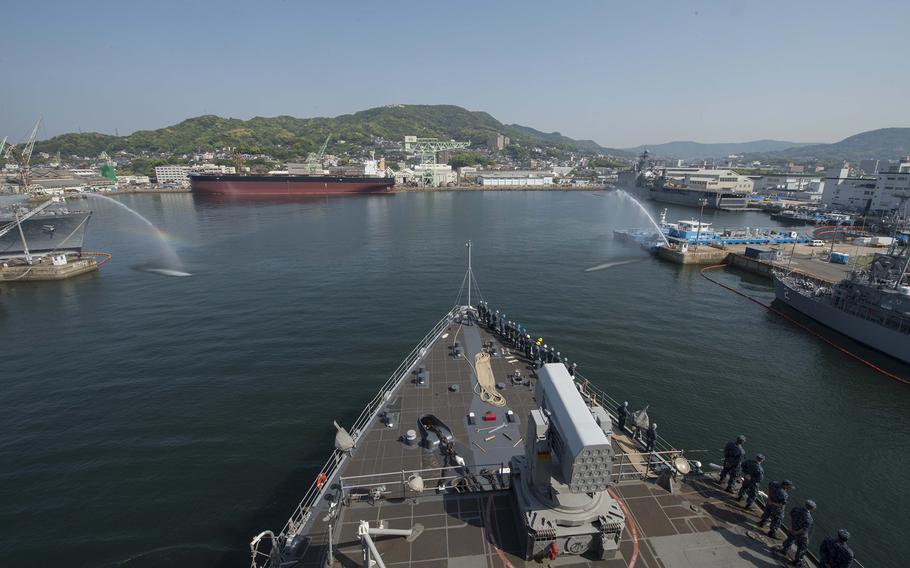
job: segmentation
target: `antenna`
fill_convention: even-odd
[[[469,307],[472,306],[471,298],[472,290],[472,282],[473,278],[471,257],[472,241],[469,240],[465,245],[468,251],[467,286],[468,284],[467,295],[467,304]]]

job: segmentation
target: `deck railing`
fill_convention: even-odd
[[[350,428],[350,432],[356,443],[368,424],[373,420],[402,380],[406,378],[416,364],[425,354],[427,348],[432,345],[457,316],[464,312],[464,307],[455,307],[446,314],[424,337],[412,350],[391,375],[355,420]],[[320,471],[320,475],[308,489],[278,536],[278,546],[283,547],[293,539],[309,520],[312,507],[330,488],[335,483],[340,466],[347,457],[345,453],[335,449]]]
[[[413,476],[420,476],[426,493],[437,492],[441,482],[445,488],[441,493],[458,494],[459,490],[449,484],[465,477],[483,478],[479,488],[473,487],[471,492],[496,491],[510,488],[510,470],[508,464],[496,463],[494,464],[478,464],[470,466],[447,466],[352,476],[340,476],[340,484],[343,497],[350,500],[369,500],[371,489],[383,489],[378,495],[381,499],[397,499],[409,497],[417,497],[421,494],[410,489],[409,482]],[[493,482],[487,476],[493,477]]]
[[[310,519],[313,507],[333,486],[340,487],[342,497],[353,488],[373,488],[389,484],[402,492],[398,497],[420,495],[406,490],[408,477],[419,473],[425,483],[454,481],[464,475],[442,475],[447,468],[441,467],[344,477],[339,475],[341,465],[348,456],[343,452],[335,450],[323,466],[319,479],[310,486],[272,545],[282,548],[291,542]],[[354,421],[350,431],[356,443],[390,398],[392,393],[410,373],[426,351],[455,319],[467,311],[467,306],[456,306],[449,311],[411,351]],[[678,472],[673,459],[683,454],[658,433],[653,452],[618,453],[619,464],[614,461],[614,484],[628,478],[642,478],[643,474],[634,464],[633,459],[636,455],[639,466],[644,463],[644,476],[648,475],[656,466],[666,466]],[[618,401],[580,374],[576,373],[575,380],[582,395],[591,404],[600,404],[614,421]],[[509,487],[509,471],[501,464],[485,464],[469,468],[474,475],[482,475],[481,470],[488,469],[506,484],[499,488],[490,486],[491,491]],[[625,427],[625,432],[635,442],[641,444],[634,436],[635,432]],[[441,472],[437,476],[423,477],[422,473]],[[388,481],[367,481],[387,477]],[[860,561],[854,560],[856,566],[864,568]],[[262,568],[270,566],[272,562],[266,561]],[[426,486],[427,490],[435,490],[434,486]],[[254,566],[258,565],[254,554]]]

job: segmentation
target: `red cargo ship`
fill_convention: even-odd
[[[190,175],[191,192],[198,194],[232,196],[259,196],[266,197],[318,195],[366,194],[388,192],[394,184],[394,177],[367,177],[286,175],[263,175],[259,176],[237,175]]]

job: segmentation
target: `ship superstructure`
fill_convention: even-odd
[[[695,167],[657,167],[645,149],[633,169],[620,173],[619,182],[621,186],[635,189],[638,194],[659,202],[695,207],[706,207],[710,209],[733,210],[742,210],[748,208],[753,187],[753,183],[748,177],[731,170]]]
[[[28,208],[20,199],[0,201],[0,259],[26,258],[31,255],[81,253],[86,229],[91,216],[91,211],[78,211],[58,206],[50,200],[34,208]]]
[[[732,504],[694,458],[698,451],[675,448],[659,437],[653,450],[647,452],[630,428],[648,427],[647,412],[637,413],[632,425],[620,428],[612,411],[617,402],[585,377],[554,348],[483,301],[473,305],[470,300],[451,309],[417,345],[348,428],[335,423],[334,450],[281,532],[262,531],[251,543],[253,566],[376,566],[509,567],[550,565],[654,568],[768,566],[778,565],[767,538],[748,529],[759,517]],[[469,290],[473,277],[470,268],[466,277]],[[609,382],[608,372],[599,381]]]
[[[857,341],[906,363],[910,363],[910,269],[910,247],[902,246],[895,240],[888,253],[876,253],[867,269],[852,272],[848,277],[833,285],[823,283],[795,274],[775,273],[774,278],[776,299],[823,324]]]

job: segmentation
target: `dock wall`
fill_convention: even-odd
[[[702,247],[697,250],[690,249],[684,253],[678,250],[659,247],[657,251],[658,258],[679,264],[688,265],[713,265],[724,264],[770,279],[775,269],[782,269],[789,270],[819,284],[831,285],[844,276],[825,278],[818,274],[813,274],[794,266],[788,267],[786,262],[772,262],[748,257],[743,253],[709,247]]]

